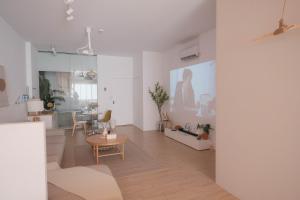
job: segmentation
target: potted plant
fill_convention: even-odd
[[[203,133],[198,135],[197,139],[200,140],[200,139],[207,140],[208,140],[209,134],[211,129],[212,130],[214,129],[210,127],[212,126],[209,124],[199,124],[198,122],[197,127],[198,131],[200,129],[202,129]]]
[[[149,89],[149,92],[153,101],[154,101],[157,107],[159,114],[160,120],[159,122],[160,130],[164,130],[160,128],[163,127],[162,109],[162,105],[163,106],[165,102],[169,100],[169,95],[167,93],[159,83],[158,81],[155,85],[154,90]]]
[[[55,109],[55,105],[59,105],[60,104],[56,101],[65,101],[64,97],[60,95],[64,95],[64,92],[60,90],[54,90],[50,89],[51,87],[49,80],[46,78],[45,77],[43,73],[41,73],[39,79],[40,98],[44,103],[44,107],[46,110],[50,110],[50,111]]]

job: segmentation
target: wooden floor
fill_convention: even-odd
[[[228,200],[235,199],[233,196],[223,190],[214,183],[215,173],[215,150],[197,151],[193,149],[166,137],[161,132],[143,132],[133,126],[123,126],[116,129],[117,134],[124,134],[128,136],[129,140],[125,147],[125,159],[123,162],[118,156],[101,158],[100,162],[109,166],[121,189],[124,199],[129,200],[146,200],[150,199],[157,200],[176,200],[195,199],[202,200],[221,199]],[[92,155],[91,150],[85,141],[85,137],[80,130],[73,138],[70,131],[66,131],[67,138],[64,156],[62,166],[66,168],[79,165],[94,165],[96,162]]]

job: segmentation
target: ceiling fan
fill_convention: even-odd
[[[298,25],[295,24],[291,25],[286,24],[284,20],[284,16],[286,11],[286,4],[287,0],[284,0],[283,8],[282,13],[282,15],[279,21],[279,25],[276,30],[272,32],[259,37],[254,40],[257,42],[258,42],[266,39],[270,37],[273,37],[278,35],[283,34],[289,31],[293,30],[298,29],[300,28],[300,24]]]

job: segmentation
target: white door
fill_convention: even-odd
[[[112,109],[113,117],[116,121],[117,126],[118,125],[122,125],[133,124],[133,79],[127,78],[116,78],[112,80]]]
[[[99,91],[98,96],[99,94],[99,109],[102,113],[109,109],[113,110],[112,111],[112,119],[116,121],[116,125],[122,125],[133,124],[133,58],[129,57],[122,57],[110,56],[98,55],[98,76],[99,80],[98,85]]]
[[[100,84],[102,85],[101,89],[100,98],[100,109],[103,114],[107,109],[112,109],[112,120],[115,120],[116,125],[122,125],[133,124],[133,78],[113,78],[109,80],[103,80]]]

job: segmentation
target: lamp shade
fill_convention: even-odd
[[[42,101],[39,99],[30,99],[27,103],[27,109],[29,113],[36,112],[40,112],[44,110],[43,101]]]

